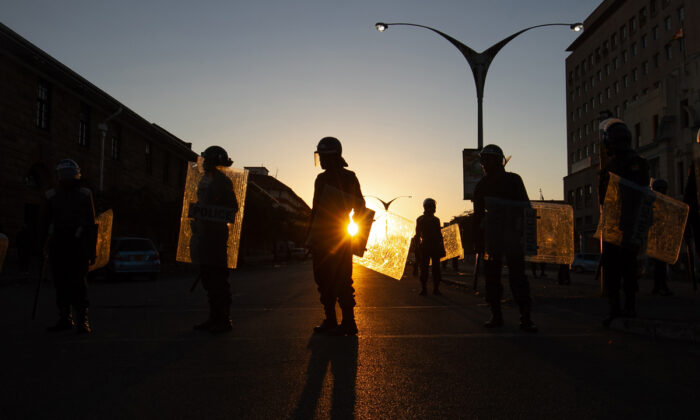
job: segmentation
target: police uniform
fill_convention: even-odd
[[[228,239],[228,227],[226,223],[206,220],[195,220],[193,224],[193,233],[191,241],[191,249],[194,255],[193,261],[199,262],[202,285],[207,292],[210,309],[210,317],[208,321],[201,325],[201,329],[206,329],[216,326],[230,327],[230,308],[232,301],[230,286],[228,279],[229,274],[227,245]],[[233,182],[223,173],[216,169],[204,174],[197,188],[198,203],[202,205],[227,207],[238,210],[238,204],[233,188]]]
[[[512,247],[510,252],[492,252],[484,258],[484,264],[486,295],[486,300],[490,305],[495,319],[501,320],[500,302],[503,292],[503,287],[501,281],[501,273],[504,259],[508,266],[510,287],[515,301],[520,305],[522,323],[530,323],[530,309],[531,303],[529,283],[525,274],[524,251],[518,247]],[[486,214],[485,207],[485,199],[489,197],[517,201],[530,201],[521,177],[517,174],[501,170],[494,173],[488,173],[477,183],[474,193],[474,232],[476,232],[476,251],[482,253],[485,249],[485,229],[482,223]]]
[[[425,213],[416,219],[416,236],[419,240],[420,256],[420,281],[422,286],[422,290],[421,294],[425,294],[428,277],[429,266],[432,259],[432,270],[434,290],[434,294],[439,294],[439,285],[441,281],[440,259],[446,255],[441,228],[441,224],[439,218],[429,213]]]
[[[603,269],[605,287],[610,303],[610,319],[620,315],[620,287],[625,291],[625,314],[632,316],[636,314],[635,298],[638,288],[639,265],[637,259],[640,247],[629,244],[629,236],[633,229],[634,219],[628,216],[637,204],[634,199],[624,195],[624,191],[621,191],[621,205],[620,228],[624,234],[621,246],[603,242],[601,265]],[[621,177],[644,187],[648,187],[650,182],[649,169],[646,160],[638,156],[632,149],[620,151],[612,158],[601,172],[599,183],[599,203],[603,205],[611,172]]]
[[[331,167],[318,175],[315,182],[312,215],[312,229],[310,241],[313,254],[313,272],[327,320],[336,323],[335,306],[337,300],[343,314],[343,321],[354,320],[353,309],[355,305],[352,271],[352,242],[347,230],[351,210],[365,209],[365,203],[356,174],[342,167]]]
[[[50,237],[49,254],[56,291],[56,298],[60,319],[54,330],[66,329],[59,327],[72,325],[71,306],[75,307],[79,330],[89,332],[90,328],[87,316],[89,304],[87,297],[87,275],[90,261],[95,258],[96,246],[96,236],[95,213],[91,191],[86,188],[81,188],[76,180],[73,186],[67,188],[61,187],[46,191],[45,222]]]

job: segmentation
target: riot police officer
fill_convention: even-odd
[[[324,171],[317,176],[315,182],[313,203],[308,241],[313,257],[313,272],[325,314],[325,320],[318,326],[314,328],[314,332],[336,335],[355,335],[358,331],[354,316],[355,301],[352,274],[352,242],[347,230],[351,210],[359,211],[365,209],[365,203],[358,180],[354,172],[345,169],[348,165],[342,156],[342,146],[339,140],[333,137],[325,137],[319,141],[315,154],[316,161]],[[339,305],[342,313],[342,322],[338,326],[335,309],[336,301]]]
[[[76,312],[77,329],[79,333],[91,333],[91,327],[88,319],[87,276],[89,265],[95,259],[97,235],[94,206],[91,191],[80,184],[81,176],[80,168],[76,162],[70,159],[61,159],[56,167],[58,182],[58,187],[45,191],[46,201],[43,213],[43,230],[46,240],[56,292],[56,300],[59,312],[59,321],[47,330],[51,332],[73,329],[72,306]]]
[[[500,303],[502,297],[503,289],[501,282],[501,271],[505,259],[508,265],[510,286],[514,299],[518,303],[521,315],[520,329],[529,332],[537,332],[537,327],[531,319],[531,303],[529,283],[525,275],[524,250],[514,245],[507,252],[500,250],[492,251],[484,257],[484,266],[486,290],[486,300],[489,304],[492,314],[491,319],[483,325],[488,328],[500,327],[504,324]],[[476,185],[474,193],[474,231],[476,235],[476,251],[482,253],[485,249],[485,238],[486,230],[483,222],[486,215],[485,201],[487,197],[518,201],[529,201],[528,196],[521,177],[517,174],[505,171],[505,159],[502,149],[496,145],[487,145],[480,151],[480,159],[485,175]]]
[[[632,196],[626,195],[621,191],[621,204],[620,227],[623,236],[622,242],[619,246],[604,241],[601,258],[601,264],[606,292],[609,299],[609,315],[603,322],[604,326],[609,326],[612,320],[622,315],[629,317],[636,317],[636,295],[638,288],[638,278],[639,268],[637,256],[640,252],[640,247],[632,243],[631,238],[633,231],[634,220],[632,216],[636,205]],[[649,169],[646,160],[640,157],[631,147],[631,133],[624,121],[614,118],[607,118],[600,123],[600,136],[607,156],[609,160],[601,171],[599,182],[599,203],[603,205],[611,172],[643,187],[648,187],[650,182]],[[624,310],[621,310],[620,299],[620,287],[624,290],[625,297]]]
[[[195,330],[203,330],[215,333],[221,333],[233,330],[230,316],[232,297],[228,279],[229,275],[227,246],[228,238],[228,228],[227,223],[222,221],[204,220],[195,219],[192,225],[192,235],[190,246],[194,262],[199,263],[201,284],[207,292],[210,311],[208,319],[202,323],[194,326]],[[233,162],[228,156],[227,152],[220,146],[211,146],[202,153],[204,174],[197,188],[198,204],[205,206],[213,206],[226,207],[238,212],[238,204],[234,191],[232,181],[218,167],[230,167]]]
[[[436,211],[436,202],[433,198],[428,198],[423,201],[424,214],[418,217],[416,223],[416,236],[419,250],[420,260],[420,280],[422,288],[419,295],[427,295],[427,286],[429,265],[432,259],[433,295],[441,295],[439,288],[441,278],[440,259],[446,255],[441,228],[440,220],[434,215]]]

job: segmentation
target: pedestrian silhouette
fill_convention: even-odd
[[[444,246],[440,220],[434,215],[436,211],[436,201],[431,198],[426,198],[423,203],[424,213],[416,219],[416,232],[415,236],[420,258],[420,274],[421,290],[420,295],[426,295],[427,291],[428,273],[430,264],[432,263],[433,291],[433,295],[441,295],[439,288],[441,280],[441,268],[440,259],[446,255]]]
[[[232,323],[230,315],[232,299],[230,285],[228,280],[229,276],[227,244],[229,231],[225,221],[195,219],[192,223],[192,237],[190,243],[190,247],[193,254],[193,261],[199,264],[199,276],[208,296],[209,310],[209,316],[205,321],[193,327],[197,330],[208,331],[212,333],[224,333],[232,330]],[[230,167],[233,163],[224,149],[219,146],[210,146],[202,153],[204,174],[197,187],[197,204],[201,206],[215,206],[233,209],[235,214],[238,210],[238,203],[236,198],[232,181],[218,167]]]
[[[72,314],[74,308],[76,312],[77,327],[78,333],[90,333],[92,330],[88,319],[87,276],[89,265],[94,262],[96,255],[97,231],[94,206],[91,191],[81,186],[81,171],[77,163],[70,159],[62,159],[56,167],[58,182],[58,186],[45,192],[46,200],[42,213],[42,234],[45,251],[51,264],[56,293],[56,300],[59,312],[59,319],[55,325],[47,329],[50,333],[73,329],[74,325]],[[46,266],[46,256],[42,265]]]
[[[504,323],[501,308],[501,300],[503,292],[503,287],[501,283],[501,273],[504,262],[508,265],[510,286],[514,299],[518,303],[520,311],[520,329],[529,332],[536,332],[537,328],[531,317],[531,303],[529,283],[525,274],[524,251],[523,247],[515,245],[519,242],[520,238],[500,238],[506,246],[501,249],[487,249],[486,238],[487,233],[486,221],[487,214],[486,202],[487,198],[524,202],[530,202],[522,180],[519,175],[505,171],[505,159],[502,149],[495,145],[487,145],[480,151],[480,159],[485,175],[476,185],[474,195],[474,231],[476,235],[475,246],[478,253],[486,253],[484,257],[484,266],[486,290],[486,300],[489,304],[491,311],[491,318],[483,326],[490,328],[501,327]],[[517,225],[522,229],[522,219],[509,221],[506,228],[518,235]]]
[[[620,246],[604,241],[601,258],[601,268],[605,290],[609,300],[609,313],[602,323],[607,327],[614,319],[621,316],[632,317],[636,316],[636,295],[638,288],[638,256],[641,251],[640,246],[633,241],[635,230],[635,215],[639,206],[638,199],[639,193],[625,191],[626,189],[620,188],[621,211],[619,227],[622,232],[622,241]],[[631,133],[624,121],[614,118],[607,118],[600,123],[600,134],[606,155],[611,157],[601,171],[599,189],[599,203],[604,203],[611,172],[642,187],[648,187],[650,179],[648,163],[631,148]],[[620,297],[621,286],[624,291],[625,297],[624,309],[621,310]]]
[[[307,242],[313,256],[313,271],[325,315],[324,321],[314,328],[314,332],[335,335],[355,335],[358,331],[354,315],[355,302],[352,275],[353,242],[348,230],[350,213],[354,210],[357,215],[365,211],[365,203],[358,180],[354,172],[347,170],[347,163],[342,156],[342,146],[339,140],[333,137],[325,137],[319,141],[315,155],[315,161],[324,171],[317,176],[315,183],[311,220]],[[337,301],[342,311],[342,322],[338,326],[335,308]]]

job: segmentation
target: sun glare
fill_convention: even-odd
[[[357,224],[356,224],[352,218],[354,214],[354,210],[349,214],[350,221],[347,228],[347,231],[350,236],[355,236],[357,233],[359,229]]]

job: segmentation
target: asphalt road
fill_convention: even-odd
[[[700,348],[691,343],[655,340],[605,329],[599,326],[605,303],[598,300],[549,297],[535,301],[534,318],[541,330],[537,335],[519,332],[517,307],[505,305],[506,326],[495,332],[481,327],[489,312],[482,299],[454,286],[443,288],[444,296],[418,296],[418,282],[412,277],[399,282],[356,266],[357,321],[360,331],[357,338],[312,336],[311,328],[321,321],[322,312],[308,262],[274,267],[238,270],[232,275],[234,332],[218,336],[192,330],[192,325],[206,318],[206,297],[202,289],[187,293],[195,275],[170,275],[155,281],[139,279],[90,284],[91,311],[94,333],[88,337],[70,332],[49,335],[43,328],[55,321],[52,286],[43,288],[37,321],[30,321],[33,285],[25,283],[0,286],[2,340],[0,355],[2,361],[0,418],[105,419],[374,418],[550,418],[554,419],[595,418],[697,418],[700,383]]]

